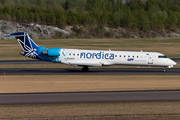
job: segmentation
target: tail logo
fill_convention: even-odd
[[[38,54],[37,52],[38,50],[37,51],[38,47],[31,39],[28,35],[23,36],[25,37],[21,37],[17,39],[20,45],[24,52],[24,55],[28,57],[34,58],[38,58],[42,59]]]
[[[19,39],[18,40],[18,41],[20,45],[25,53],[25,57],[26,56],[33,58],[37,58],[35,57],[39,54],[36,53],[37,49],[35,48],[33,49],[32,45],[30,40],[28,39],[29,44],[30,43],[29,47],[27,44],[26,46],[26,43]],[[25,37],[26,37],[26,36],[25,35]],[[28,37],[27,36],[27,38],[28,38]]]

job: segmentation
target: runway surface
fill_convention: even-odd
[[[44,61],[36,60],[2,60],[1,59],[0,64],[42,64],[53,63],[51,62]]]
[[[89,72],[83,72],[82,73],[81,68],[45,68],[4,68],[0,69],[0,75],[4,75],[5,72],[5,75],[180,75],[180,68],[175,68],[167,69],[167,72],[163,72],[163,68],[91,68],[90,67]]]
[[[34,93],[14,94],[0,94],[0,105],[4,105],[21,104],[49,104],[68,103],[102,103],[107,102],[105,103],[112,102],[141,102],[160,101],[180,101],[180,92],[179,90],[176,90],[172,91],[129,91],[125,92],[121,91],[117,92],[86,92],[66,93]]]

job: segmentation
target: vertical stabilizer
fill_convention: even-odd
[[[13,33],[9,35],[5,36],[6,37],[16,37],[16,38],[20,45],[24,53],[24,56],[27,56],[32,58],[41,59],[39,55],[38,54],[38,50],[39,46],[35,44],[35,42],[31,39],[27,33],[23,32],[19,32],[17,33]]]

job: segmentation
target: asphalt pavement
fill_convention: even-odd
[[[0,75],[36,75],[180,75],[180,68],[171,68],[166,70],[168,71],[164,72],[163,73],[163,68],[89,68],[89,71],[87,72],[83,72],[82,73],[81,68],[45,68],[0,68]]]
[[[100,103],[119,102],[143,102],[162,101],[180,101],[180,91],[178,90],[167,91],[169,90],[165,91],[122,91],[102,92],[83,92],[63,93],[29,93],[9,94],[0,94],[0,105],[5,105],[24,104],[51,104],[70,103]]]

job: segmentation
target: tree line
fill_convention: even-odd
[[[180,27],[180,0],[144,0],[146,1],[138,0],[130,0],[123,4],[121,0],[0,0],[0,19],[4,19],[11,20],[29,22],[34,22],[51,25],[55,26],[62,27],[66,25],[88,25],[107,26],[113,28],[123,27],[131,29],[149,30],[154,29],[163,29],[174,30]]]

